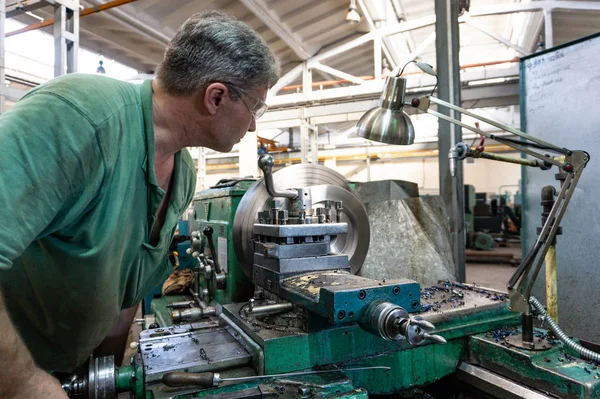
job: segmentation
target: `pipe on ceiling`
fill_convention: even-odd
[[[486,62],[465,65],[460,67],[461,70],[470,68],[483,67],[519,62],[519,58],[516,57],[510,60],[506,60]],[[331,86],[342,83],[353,83],[348,80],[330,80],[328,81],[320,81],[312,83],[312,87],[322,87]],[[297,90],[301,90],[304,85],[300,84],[298,85],[292,85],[283,87],[281,91]],[[419,74],[424,74],[420,71],[416,71],[412,72],[403,73],[402,76],[405,76]],[[372,80],[376,78],[373,76],[361,76],[358,78],[365,80]]]
[[[336,161],[364,161],[368,158],[375,160],[377,159],[390,160],[412,158],[438,157],[438,149],[423,149],[421,150],[386,152],[380,156],[376,153],[347,155],[343,156],[337,155],[318,155],[319,162],[324,162],[325,160],[336,159]],[[222,164],[216,163],[206,164],[206,171],[212,172],[224,170],[238,169],[238,163],[232,163]],[[515,152],[514,148],[504,145],[493,145],[485,147],[487,152],[498,153]],[[278,157],[274,159],[275,165],[281,165],[301,163],[301,157],[288,158],[284,157]]]

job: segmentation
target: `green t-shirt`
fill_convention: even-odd
[[[179,217],[192,200],[195,183],[195,167],[186,149],[176,154],[170,202],[158,242],[154,246],[148,241],[158,207],[165,193],[157,184],[154,168],[154,133],[152,119],[152,94],[151,81],[136,85],[99,76],[76,74],[55,79],[29,93],[0,118],[0,283],[11,318],[38,364],[47,371],[69,372],[84,362],[109,331],[123,309],[133,306],[173,271],[166,255]]]

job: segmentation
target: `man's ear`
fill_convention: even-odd
[[[215,115],[220,107],[222,107],[226,102],[230,100],[229,89],[223,84],[218,82],[214,82],[207,86],[204,92],[204,105],[206,109],[210,115]]]

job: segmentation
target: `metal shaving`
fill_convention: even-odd
[[[202,348],[201,347],[199,353],[201,358],[209,363],[211,362],[211,360],[207,355],[204,349]]]
[[[480,295],[493,301],[504,301],[508,300],[508,295],[494,292],[468,285],[447,281],[443,281],[437,285],[429,287],[425,287],[421,289],[421,299],[426,302],[429,301],[434,303],[424,303],[422,306],[421,311],[426,312],[439,312],[444,304],[449,304],[451,308],[456,308],[466,305],[464,300],[465,295],[464,291],[469,291]],[[440,300],[433,301],[439,292],[443,293]]]

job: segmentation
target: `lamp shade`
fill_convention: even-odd
[[[415,134],[413,126],[409,116],[403,110],[403,105],[406,86],[406,79],[398,77],[387,77],[384,88],[380,99],[378,107],[373,108],[363,115],[357,124],[357,130],[358,136],[366,139],[389,144],[398,145],[409,145],[414,143]]]

